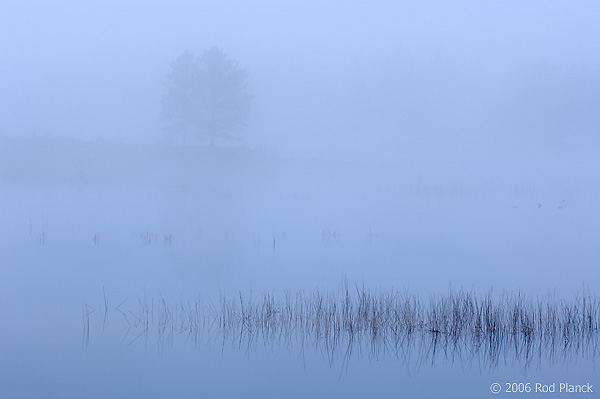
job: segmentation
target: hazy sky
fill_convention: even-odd
[[[169,61],[185,50],[198,53],[215,44],[248,69],[250,89],[256,96],[243,140],[254,146],[318,154],[334,150],[351,151],[359,141],[362,155],[376,154],[395,145],[404,146],[414,142],[407,133],[419,131],[419,137],[430,138],[441,131],[473,132],[482,129],[477,119],[486,119],[486,112],[503,108],[495,102],[504,95],[521,98],[521,83],[528,71],[537,76],[537,66],[545,65],[566,83],[554,92],[559,96],[565,86],[573,95],[573,75],[584,90],[591,78],[597,84],[600,67],[600,28],[597,22],[600,6],[597,1],[203,1],[56,1],[4,1],[0,7],[0,134],[17,135],[46,134],[94,139],[155,142],[161,139],[161,95]],[[587,124],[587,114],[579,118],[586,131],[596,127],[597,119]],[[498,95],[496,89],[515,86],[515,91]],[[452,121],[444,121],[445,114],[452,114]],[[542,107],[542,115],[552,109]],[[586,103],[598,101],[597,95]]]

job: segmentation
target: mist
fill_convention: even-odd
[[[575,5],[562,2],[495,3],[379,2],[358,2],[262,2],[258,4],[227,2],[127,4],[86,4],[28,5],[19,3],[4,7],[2,18],[3,60],[1,73],[2,109],[0,133],[11,136],[47,135],[93,140],[100,138],[113,141],[155,143],[163,140],[160,102],[169,62],[184,50],[200,52],[214,45],[221,47],[249,71],[249,85],[257,98],[242,139],[246,144],[296,156],[343,159],[399,161],[407,158],[448,160],[455,152],[477,161],[501,150],[503,155],[536,152],[556,159],[559,152],[597,146],[599,65],[594,2],[579,2]]]
[[[0,19],[0,310],[8,327],[0,331],[1,373],[8,379],[0,388],[2,397],[83,397],[94,384],[93,397],[197,397],[199,393],[229,397],[339,397],[389,396],[401,382],[409,395],[480,397],[495,382],[559,378],[594,383],[593,365],[598,356],[598,333],[600,156],[600,4],[593,1],[253,1],[233,1],[61,2],[2,2]],[[461,319],[462,330],[439,322],[484,305],[497,310],[502,326],[483,336],[476,310]],[[385,315],[408,310],[413,324],[398,326]],[[341,321],[342,327],[320,330],[320,322]],[[354,319],[347,316],[367,305],[372,307]],[[497,342],[491,353],[482,342]],[[295,325],[281,315],[294,315]]]

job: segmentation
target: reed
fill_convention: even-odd
[[[331,355],[343,349],[346,354],[367,343],[372,354],[382,350],[404,351],[417,343],[433,357],[440,348],[458,354],[483,354],[493,363],[510,352],[517,358],[529,359],[534,352],[545,356],[590,354],[595,357],[600,347],[600,299],[588,291],[583,291],[570,300],[551,295],[535,299],[522,293],[504,293],[496,297],[490,292],[480,295],[471,291],[450,289],[444,294],[432,296],[425,301],[416,295],[395,290],[373,291],[358,285],[351,289],[345,281],[337,291],[286,291],[281,298],[270,292],[258,296],[238,294],[234,297],[222,295],[216,305],[203,303],[199,298],[170,303],[161,297],[156,306],[145,297],[138,301],[137,311],[126,312],[120,309],[124,302],[116,309],[126,320],[129,332],[132,328],[141,331],[130,343],[153,330],[157,332],[160,342],[172,341],[174,336],[182,335],[197,345],[204,334],[212,340],[217,338],[249,347],[259,342],[283,344],[289,346],[297,342],[310,343]]]

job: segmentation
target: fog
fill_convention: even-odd
[[[389,396],[400,383],[409,395],[481,397],[493,381],[590,377],[598,350],[598,308],[589,319],[590,340],[573,354],[563,347],[563,357],[540,357],[537,369],[520,348],[513,356],[501,347],[489,365],[469,346],[461,353],[425,350],[432,360],[421,363],[409,355],[382,356],[372,348],[334,356],[327,345],[304,338],[282,344],[266,336],[226,346],[225,331],[210,331],[208,346],[183,336],[156,345],[139,315],[172,300],[187,306],[199,292],[212,312],[228,294],[241,300],[266,292],[279,298],[296,293],[336,292],[342,282],[376,294],[393,289],[416,294],[423,305],[452,288],[498,298],[548,298],[548,303],[567,304],[570,298],[595,298],[599,286],[600,166],[600,3],[593,1],[293,1],[1,2],[0,19],[0,313],[9,326],[0,332],[1,372],[9,382],[0,384],[0,397],[85,397],[90,385],[102,386],[88,397],[114,397],[125,392],[132,397],[196,397],[202,392],[224,397],[315,396]],[[231,366],[240,377],[252,370],[243,384],[231,384]],[[425,336],[446,332],[421,324]],[[273,373],[282,381],[264,394]]]
[[[204,2],[90,3],[33,4],[17,2],[3,5],[0,83],[2,88],[0,133],[12,136],[50,135],[57,137],[155,143],[163,139],[160,102],[169,62],[184,50],[200,52],[216,44],[248,70],[250,87],[255,96],[252,113],[242,137],[245,144],[288,154],[324,158],[397,161],[409,157],[429,160],[454,158],[449,152],[479,161],[502,150],[503,156],[523,152],[558,158],[556,151],[571,150],[570,155],[597,144],[600,67],[595,2],[468,2],[302,2]]]

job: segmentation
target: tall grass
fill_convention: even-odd
[[[307,344],[322,349],[332,360],[337,353],[347,357],[356,350],[368,349],[370,354],[392,353],[399,357],[416,348],[427,358],[436,358],[441,350],[446,356],[484,356],[492,365],[508,357],[530,361],[535,353],[541,358],[553,358],[586,355],[595,357],[600,349],[600,300],[588,291],[583,291],[570,300],[551,295],[541,298],[533,298],[520,293],[505,293],[495,297],[492,293],[478,295],[471,291],[450,289],[447,293],[422,300],[419,296],[394,290],[386,291],[374,291],[357,286],[351,290],[346,283],[336,292],[311,291],[287,291],[280,297],[268,292],[256,297],[252,295],[221,296],[218,303],[204,303],[199,299],[169,303],[163,298],[155,302],[140,298],[136,312],[117,309],[125,318],[130,328],[142,329],[129,343],[134,342],[142,335],[156,330],[160,343],[171,342],[174,336],[180,335],[197,345],[205,335],[211,340],[220,339],[248,348],[259,342],[291,346],[296,343]]]

